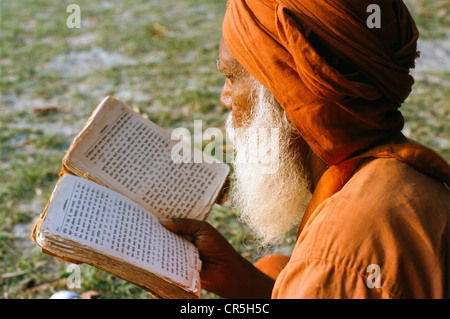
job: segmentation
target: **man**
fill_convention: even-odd
[[[410,92],[413,80],[408,71],[414,64],[418,31],[403,1],[391,0],[378,1],[381,15],[380,28],[368,28],[367,9],[372,1],[350,0],[230,0],[223,25],[223,37],[219,49],[219,67],[226,77],[220,103],[232,110],[232,118],[227,125],[235,134],[236,146],[234,200],[241,210],[243,218],[254,228],[264,244],[272,242],[301,220],[297,241],[291,256],[270,255],[253,265],[239,255],[218,232],[205,222],[178,219],[161,221],[166,227],[191,239],[199,249],[203,263],[201,277],[202,287],[226,298],[441,298],[448,294],[449,226],[449,197],[448,186],[450,171],[448,163],[431,150],[402,136],[403,118],[398,109]],[[238,160],[240,153],[248,150],[251,139],[249,128],[272,127],[279,130],[279,152],[271,152],[274,144],[262,142],[262,156],[280,161],[278,171],[268,174],[261,173],[257,163],[247,165]]]

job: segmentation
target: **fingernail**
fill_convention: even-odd
[[[170,224],[172,223],[172,219],[165,218],[158,220],[161,222],[159,223],[166,224]]]

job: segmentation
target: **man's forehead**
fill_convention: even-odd
[[[219,43],[219,55],[218,66],[221,71],[225,70],[229,73],[233,73],[236,75],[240,75],[245,72],[246,72],[244,68],[231,53],[227,47],[223,39],[224,38],[222,38]]]
[[[223,39],[221,39],[219,45],[219,63],[220,67],[235,68],[239,63],[231,53],[227,47]]]

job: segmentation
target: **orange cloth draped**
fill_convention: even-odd
[[[289,257],[285,255],[279,254],[271,254],[263,257],[257,261],[254,265],[257,268],[271,278],[276,280],[280,272],[284,269],[286,265],[289,261]]]
[[[381,145],[359,156],[329,168],[319,182],[299,228],[297,241],[291,256],[265,256],[254,265],[276,281],[271,298],[448,298],[450,286],[449,265],[449,165],[433,151],[421,145],[411,142],[398,144]],[[368,286],[370,279],[367,269],[370,265],[380,267],[380,287]]]
[[[416,148],[390,145],[373,151],[374,158],[367,154],[349,179],[345,182],[346,177],[338,167],[331,168],[321,179],[321,191],[315,192],[307,213],[302,222],[302,227],[289,261],[277,277],[271,298],[448,298],[449,280],[449,190],[438,179],[432,178],[414,168],[414,162],[423,163],[423,154],[430,153],[420,146]],[[370,286],[374,281],[369,267],[378,267],[379,287]],[[437,156],[425,156],[425,160],[431,159],[430,165],[442,165]],[[265,269],[276,270],[274,266],[265,265]],[[344,178],[345,186],[340,180]]]
[[[230,0],[223,24],[223,38],[228,48],[235,58],[261,83],[272,92],[302,136],[317,155],[331,166],[338,163],[358,151],[376,145],[400,131],[403,126],[403,117],[397,109],[410,93],[413,79],[408,70],[414,65],[418,32],[413,20],[402,1],[389,0],[377,1],[381,11],[382,29],[369,29],[366,24],[367,6],[374,2],[369,0],[352,1],[348,0]],[[339,62],[333,62],[337,56]]]
[[[412,141],[398,143],[405,138],[400,137],[397,143],[378,146],[365,153],[329,168],[321,178],[300,224],[296,246],[291,257],[275,255],[262,258],[254,265],[276,281],[273,294],[274,298],[410,298],[441,298],[449,296],[450,282],[448,261],[449,255],[449,215],[448,211],[450,168],[447,162],[433,151]],[[373,263],[382,265],[383,283],[382,289],[367,289],[365,267]],[[366,174],[365,163],[378,159],[392,159],[411,168],[401,175],[396,172],[402,169],[401,164],[377,165],[377,169]],[[349,198],[348,189],[343,189],[349,181],[356,192],[367,193],[367,198]],[[374,202],[381,201],[385,206],[373,210]],[[401,199],[404,193],[411,193],[414,199]],[[391,205],[397,207],[398,212],[390,211]],[[405,263],[405,257],[411,259],[411,263]],[[416,234],[420,234],[421,239],[417,242]],[[372,244],[374,236],[378,244]],[[326,232],[326,238],[319,235]],[[448,190],[442,185],[445,181]],[[412,229],[413,235],[407,235]]]
[[[408,164],[420,172],[447,184],[450,185],[450,167],[446,160],[430,149],[411,140],[404,143],[381,145],[374,148],[368,151],[329,168],[321,178],[304,215],[298,231],[299,236],[309,217],[322,202],[336,193],[341,190],[351,176],[358,167],[365,159],[376,158],[394,158],[400,161]]]

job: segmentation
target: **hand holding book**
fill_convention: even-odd
[[[207,163],[174,163],[170,150],[176,141],[171,141],[169,133],[141,116],[120,101],[107,97],[97,107],[78,136],[74,140],[63,160],[61,176],[44,211],[34,227],[31,237],[44,252],[66,260],[87,263],[117,275],[163,298],[198,298],[200,291],[199,273],[201,264],[196,247],[181,237],[170,232],[160,225],[157,218],[183,217],[204,220],[222,193],[230,169],[226,164],[215,161]]]

